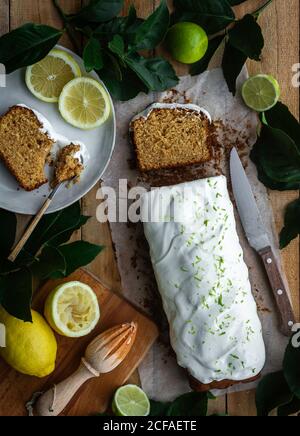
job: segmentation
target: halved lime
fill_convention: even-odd
[[[52,103],[58,102],[58,100],[62,90],[67,83],[73,79],[81,76],[81,71],[79,66],[75,60],[70,54],[63,50],[57,49],[53,49],[43,60],[31,66],[27,67],[25,80],[28,88],[32,93],[35,96],[42,101]]]
[[[64,87],[59,99],[59,110],[64,119],[69,123],[74,126],[84,130],[93,129],[102,125],[109,117],[111,110],[111,106],[109,96],[104,87],[97,81],[89,77],[80,77],[70,81],[65,87]]]
[[[71,281],[63,284],[54,289],[49,295],[46,301],[44,312],[46,318],[51,327],[58,333],[64,336],[76,338],[84,336],[90,333],[96,326],[100,318],[100,311],[97,297],[94,291],[87,285],[78,281]]]
[[[270,109],[276,105],[280,97],[280,88],[278,83],[276,79],[270,75],[259,74],[249,78],[243,85],[242,90],[242,95],[246,105],[252,109],[258,112],[266,111]]]
[[[148,398],[144,391],[138,386],[129,384],[121,387],[115,393],[112,405],[112,410],[116,416],[148,416],[150,412],[150,403]]]

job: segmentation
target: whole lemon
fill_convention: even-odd
[[[21,373],[42,378],[52,373],[55,368],[55,363],[57,351],[57,343],[53,332],[44,319],[40,314],[33,310],[31,311],[32,315],[32,323],[28,322],[24,322],[10,315],[0,305],[0,323],[4,324],[6,331],[6,348],[0,348],[0,354],[7,363],[16,370]]]
[[[187,22],[179,22],[171,27],[168,32],[166,38],[166,44],[173,58],[178,61],[185,64],[191,64],[200,60],[205,54],[208,48],[208,38],[204,29],[195,23]]]

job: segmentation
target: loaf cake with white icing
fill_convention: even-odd
[[[179,365],[187,369],[190,376],[202,385],[202,389],[223,388],[235,383],[248,381],[259,375],[265,363],[265,349],[260,322],[255,301],[252,295],[247,266],[243,259],[243,253],[237,233],[233,207],[229,197],[226,178],[219,176],[152,190],[141,198],[141,210],[144,222],[144,231],[149,244],[152,263],[166,314],[169,322],[171,344],[176,354]]]

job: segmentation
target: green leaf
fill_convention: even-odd
[[[30,271],[26,268],[23,268],[4,276],[0,276],[0,294],[1,304],[9,314],[26,322],[32,322],[31,313],[32,287],[32,276]]]
[[[143,19],[137,18],[135,6],[131,5],[127,17],[118,17],[114,18],[110,21],[101,24],[93,31],[93,35],[100,38],[108,42],[112,40],[113,36],[117,34],[121,35],[127,43],[134,41],[135,34],[138,28],[144,21]]]
[[[258,175],[260,180],[268,187],[272,189],[288,190],[291,189],[299,189],[300,185],[300,152],[298,147],[294,141],[284,132],[280,129],[276,129],[266,125],[263,125],[258,139],[252,150],[251,157],[258,168]]]
[[[231,45],[229,41],[225,44],[225,49],[223,57],[222,64],[223,73],[229,89],[234,96],[236,92],[236,81],[248,57],[242,52]]]
[[[15,214],[1,209],[0,212],[0,264],[2,259],[6,259],[10,252],[14,244],[15,240],[17,223],[17,219]]]
[[[279,129],[272,128],[268,126],[264,126],[262,130],[261,139],[267,145],[262,149],[261,158],[261,163],[268,176],[277,181],[282,182],[291,182],[300,183],[300,151],[295,143],[286,133]],[[272,156],[267,156],[267,148],[270,152],[270,145],[273,144],[273,151]]]
[[[261,29],[256,20],[252,15],[246,14],[242,19],[237,22],[233,28],[228,33],[230,45],[241,52],[246,56],[251,59],[259,61],[264,44],[264,40]]]
[[[296,118],[292,114],[289,110],[287,106],[280,102],[278,102],[273,108],[268,111],[264,113],[264,117],[268,125],[275,128],[282,130],[292,138],[297,145],[300,152],[300,124]]]
[[[212,58],[217,50],[220,46],[224,39],[224,35],[221,35],[209,40],[209,43],[207,51],[203,58],[199,61],[192,65],[191,69],[190,71],[191,75],[195,75],[200,74],[207,70],[207,69]]]
[[[300,345],[296,348],[293,344],[293,338],[292,338],[286,350],[284,359],[283,366],[284,375],[289,387],[290,391],[300,400]]]
[[[277,415],[280,416],[288,416],[293,415],[300,412],[300,399],[294,397],[291,402],[279,407],[277,411]]]
[[[49,246],[45,246],[37,260],[29,267],[33,275],[41,280],[45,280],[49,278],[54,274],[58,274],[64,276],[66,271],[66,262],[64,257],[61,253],[57,248]]]
[[[150,50],[155,48],[164,38],[167,32],[169,25],[170,21],[170,17],[168,8],[165,0],[163,0],[158,8],[147,18],[138,28],[135,34],[135,39],[132,45],[135,51],[145,50],[146,49]]]
[[[80,203],[78,202],[65,209],[55,213],[46,215],[44,216],[33,233],[30,239],[24,248],[28,252],[35,255],[44,244],[48,242],[51,243],[51,241],[61,235],[78,227],[81,217],[81,212]]]
[[[79,219],[79,222],[73,227],[61,233],[57,236],[53,238],[51,238],[48,242],[48,244],[52,246],[57,247],[69,241],[71,237],[75,231],[81,229],[87,222],[90,218],[89,216],[85,216],[81,215]]]
[[[167,416],[167,413],[171,405],[171,403],[169,402],[165,403],[152,400],[150,400],[150,406],[151,404],[150,412],[150,416]]]
[[[85,68],[87,72],[91,72],[93,70],[101,70],[104,64],[103,61],[102,49],[101,44],[99,40],[93,37],[92,36],[86,45],[83,52],[83,58],[85,66]]]
[[[145,58],[140,56],[136,53],[129,53],[124,58],[125,63],[135,72],[140,79],[146,85],[149,90],[159,92],[173,87],[177,85],[179,80],[171,64],[164,59],[159,57],[155,58]]]
[[[256,402],[257,412],[258,416],[268,416],[272,410],[280,406],[284,405],[288,403],[292,400],[293,396],[291,392],[284,376],[284,373],[282,371],[270,374],[264,377],[259,384],[256,393]]]
[[[64,245],[58,248],[60,254],[64,257],[66,264],[66,268],[65,273],[58,272],[51,274],[50,278],[61,278],[66,277],[70,275],[79,268],[87,265],[91,263],[100,253],[104,247],[97,245],[91,244],[87,242],[83,241],[77,241],[66,245]]]
[[[300,234],[300,199],[298,199],[288,205],[285,214],[284,227],[281,231],[280,236],[280,248],[282,249],[288,245],[294,239]]]
[[[84,22],[99,23],[105,22],[110,20],[118,15],[121,11],[123,7],[124,1],[122,0],[90,0],[89,4],[81,9],[81,10],[78,14],[74,14],[68,15],[69,20],[74,21],[80,25]]]
[[[119,65],[117,60],[115,58],[115,65],[111,62],[106,64],[105,68],[100,71],[99,75],[102,81],[104,82],[114,99],[122,101],[126,101],[134,98],[141,92],[147,93],[148,89],[145,85],[135,73],[130,69]],[[116,75],[119,74],[119,77]]]
[[[181,396],[172,403],[169,408],[167,412],[166,416],[183,416],[187,417],[192,416],[207,416],[208,404],[208,397],[206,393],[191,392]]]
[[[49,26],[29,23],[0,37],[0,63],[5,65],[7,74],[8,74],[20,68],[34,64],[44,58],[57,43],[63,34],[63,32]]]
[[[125,44],[123,38],[119,35],[115,35],[112,40],[108,45],[109,48],[112,52],[116,54],[121,58],[122,58],[125,52]]]
[[[285,183],[276,181],[270,178],[265,172],[260,162],[260,147],[259,142],[257,142],[250,155],[252,160],[255,164],[257,169],[258,177],[258,178],[264,185],[270,189],[274,190],[283,191],[288,190],[299,189],[298,184],[292,183]]]
[[[210,36],[226,28],[231,23],[235,21],[235,15],[227,1],[225,0],[174,0],[175,12],[174,18],[176,22],[179,21],[191,21],[196,23],[203,27]]]
[[[279,102],[274,108],[261,115],[262,127],[260,136],[251,153],[251,157],[257,167],[259,180],[271,189],[284,190],[300,189],[300,180],[299,176],[300,168],[299,164],[300,146],[300,125],[285,105]]]

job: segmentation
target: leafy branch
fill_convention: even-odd
[[[238,20],[232,7],[244,2],[240,0],[174,0],[175,11],[171,19],[166,0],[162,0],[160,6],[145,20],[138,18],[135,8],[131,6],[127,17],[118,17],[125,0],[92,0],[76,14],[66,14],[57,0],[52,1],[63,22],[64,30],[58,30],[51,27],[30,23],[5,35],[0,38],[0,62],[5,64],[9,73],[17,69],[37,62],[47,55],[66,30],[78,54],[82,54],[87,72],[95,69],[114,97],[122,101],[134,98],[139,92],[162,91],[174,87],[179,81],[172,66],[166,59],[159,57],[152,60],[142,55],[141,51],[154,49],[163,41],[171,23],[182,21],[192,21],[202,26],[210,37],[209,48],[203,59],[191,67],[191,74],[199,74],[206,70],[216,51],[225,43],[225,47],[222,64],[225,78],[232,93],[236,93],[236,80],[247,59],[260,60],[264,42],[260,26],[257,22],[258,15],[273,1],[268,0],[262,7]],[[83,49],[78,41],[83,34],[85,43]],[[116,43],[121,45],[116,52]]]
[[[273,0],[268,0],[265,4],[251,14],[247,14],[240,19],[236,19],[233,9],[231,7],[244,2],[240,0],[230,0],[226,1],[220,0],[203,0],[199,3],[192,0],[174,0],[175,10],[173,17],[173,22],[184,21],[192,21],[202,26],[206,31],[210,37],[208,50],[203,59],[191,66],[190,74],[194,75],[199,74],[205,71],[216,52],[225,43],[222,65],[225,79],[228,85],[229,90],[234,94],[236,93],[236,80],[248,58],[256,61],[260,60],[263,47],[264,47],[264,39],[259,25],[256,20],[260,14]]]
[[[271,189],[283,191],[288,190],[300,190],[300,124],[285,105],[280,102],[270,110],[260,115],[261,127],[257,141],[252,150],[251,157],[257,168],[259,180],[267,187]],[[299,199],[287,206],[285,217],[285,225],[280,234],[280,247],[284,248],[295,238],[300,234],[300,201]]]
[[[178,83],[178,78],[173,68],[169,62],[160,56],[151,60],[141,54],[141,50],[153,50],[158,44],[162,42],[169,28],[170,16],[166,0],[162,0],[160,6],[145,20],[138,18],[135,8],[131,6],[127,17],[118,17],[124,5],[124,0],[92,0],[75,14],[66,14],[57,0],[52,1],[63,22],[64,30],[58,30],[47,26],[30,23],[0,37],[0,62],[6,66],[8,74],[19,68],[34,64],[44,58],[57,43],[64,32],[68,33],[78,54],[83,56],[87,73],[95,69],[108,88],[113,97],[120,100],[127,100],[133,98],[140,92],[161,91],[171,88]],[[112,50],[113,39],[118,37],[124,44],[122,53]],[[79,41],[83,35],[85,44],[83,50]]]
[[[17,221],[15,214],[0,209],[0,304],[12,315],[25,321],[31,321],[31,303],[33,291],[33,279],[45,280],[67,277],[80,267],[88,265],[99,255],[103,247],[83,241],[78,241],[67,244],[73,233],[87,223],[89,217],[81,215],[80,204],[77,203],[62,211],[44,216],[15,262],[8,262],[7,257],[14,243],[16,235]]]

